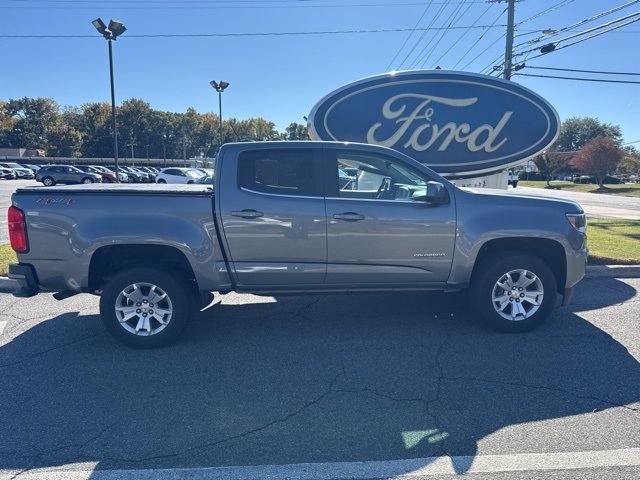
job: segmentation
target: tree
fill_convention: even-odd
[[[113,157],[113,141],[111,119],[111,106],[107,103],[102,102],[100,103],[89,103],[85,104],[80,107],[66,109],[63,113],[61,122],[66,124],[73,128],[81,134],[83,138],[80,155],[84,157]]]
[[[640,176],[640,152],[635,147],[629,146],[624,149],[624,156],[618,167],[618,171],[624,175],[630,176],[632,175],[636,176]]]
[[[545,176],[547,184],[547,188],[551,188],[550,181],[554,175],[568,168],[568,162],[569,158],[552,151],[547,151],[537,156],[533,160],[540,173]]]
[[[81,133],[71,126],[64,124],[59,124],[49,128],[47,132],[47,156],[69,157],[80,156],[81,152],[81,146],[83,141]]]
[[[624,156],[624,153],[615,141],[609,138],[598,136],[583,146],[576,156],[574,163],[576,167],[584,173],[595,176],[600,189],[604,188],[603,184],[605,176],[614,171]]]
[[[309,140],[308,130],[307,132],[307,126],[294,122],[287,127],[285,129],[283,136],[285,140]]]
[[[608,138],[619,144],[622,137],[620,126],[601,122],[597,118],[587,117],[571,117],[562,122],[558,139],[554,145],[554,149],[560,151],[577,151],[594,138],[599,136]]]
[[[5,135],[4,141],[9,147],[22,148],[38,148],[47,149],[46,140],[47,130],[58,122],[60,111],[56,102],[49,98],[31,98],[25,97],[21,99],[11,99],[2,105],[2,114],[3,122],[10,122],[11,130]]]

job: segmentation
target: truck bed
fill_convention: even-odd
[[[18,188],[16,193],[39,194],[53,194],[57,195],[68,194],[108,194],[145,195],[149,194],[154,195],[192,195],[203,196],[212,195],[213,192],[212,185],[198,184],[106,184],[95,183],[97,184],[65,185],[59,185],[50,187],[40,186],[26,187]]]

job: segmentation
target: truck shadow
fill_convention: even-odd
[[[495,435],[511,435],[514,452],[538,452],[542,434],[546,448],[564,451],[566,439],[552,420],[563,419],[565,427],[579,421],[575,415],[590,414],[591,432],[597,432],[605,410],[617,408],[616,415],[637,414],[631,410],[640,399],[640,366],[625,347],[579,314],[627,301],[638,294],[631,286],[613,279],[599,279],[597,297],[590,279],[583,283],[571,308],[559,308],[550,321],[537,331],[521,335],[501,335],[479,328],[460,295],[411,294],[264,298],[246,296],[242,305],[231,304],[232,295],[192,323],[180,344],[160,350],[136,351],[120,346],[104,333],[98,317],[68,313],[37,324],[0,348],[0,403],[3,407],[0,429],[0,470],[47,467],[82,462],[95,463],[95,469],[161,468],[355,461],[476,455],[479,441],[490,442]],[[625,444],[622,432],[607,431],[608,444]],[[584,436],[584,449],[597,449],[597,435]],[[464,472],[472,462],[455,464],[457,471]]]

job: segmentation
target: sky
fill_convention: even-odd
[[[55,99],[61,106],[75,106],[86,102],[109,101],[109,85],[107,45],[90,24],[95,17],[121,19],[128,30],[114,45],[117,102],[136,96],[149,102],[155,108],[182,113],[190,106],[201,112],[217,110],[217,97],[208,82],[213,79],[231,82],[223,98],[223,118],[261,116],[275,122],[280,131],[293,121],[302,123],[315,103],[331,90],[358,79],[396,69],[442,67],[482,72],[504,53],[505,4],[473,0],[55,0],[0,0],[0,99],[46,96]],[[621,126],[625,142],[640,140],[640,84],[596,83],[515,76],[513,80],[537,92],[553,104],[562,119],[572,116],[592,116]],[[526,62],[527,66],[536,66],[631,72],[640,72],[640,21],[618,30]],[[516,44],[538,37],[541,30],[562,28],[626,2],[630,0],[521,0],[516,5]],[[449,26],[488,26],[494,24],[492,28],[428,31],[316,35],[138,38],[142,34],[193,34],[405,29]],[[640,11],[640,2],[574,30],[559,34],[555,39]],[[568,76],[590,76],[582,73],[556,72],[526,68],[521,73]],[[1,35],[85,35],[79,38],[6,38]],[[541,16],[534,15],[556,6]],[[638,76],[623,79],[640,81]]]

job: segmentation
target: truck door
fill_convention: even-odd
[[[430,204],[425,201],[427,175],[400,160],[384,154],[333,149],[326,149],[327,198],[328,264],[326,284],[349,284],[356,286],[394,285],[398,286],[447,281],[452,263],[456,228],[455,206],[452,198],[445,204]],[[344,179],[345,172],[350,178],[348,182]]]
[[[325,206],[322,188],[324,175],[322,165],[321,150],[317,148],[261,148],[242,151],[237,157],[228,153],[223,160],[218,185],[216,196],[229,255],[239,285],[261,286],[314,285],[322,285],[325,277],[327,247]]]

